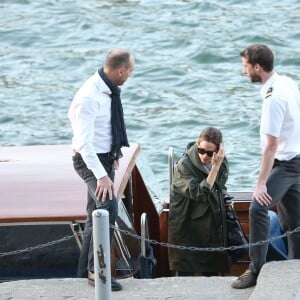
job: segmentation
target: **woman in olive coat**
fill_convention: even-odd
[[[224,196],[226,193],[226,183],[228,176],[228,162],[224,155],[221,130],[211,127],[207,127],[201,133],[196,142],[189,143],[186,151],[179,160],[175,168],[170,197],[169,214],[168,239],[170,244],[177,245],[183,245],[189,247],[222,247],[227,245],[227,240],[225,218]],[[193,275],[194,272],[199,272],[207,276],[223,274],[229,272],[230,262],[229,256],[223,252],[202,252],[169,248],[169,260],[170,270],[176,271],[178,276],[186,276]]]

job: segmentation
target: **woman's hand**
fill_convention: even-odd
[[[219,168],[221,165],[224,159],[225,154],[223,144],[222,142],[219,147],[219,149],[217,153],[215,152],[213,153],[212,162],[212,166],[217,167]]]
[[[221,165],[224,159],[225,153],[224,155],[224,150],[222,142],[219,147],[219,149],[217,153],[215,151],[213,154],[212,161],[211,159],[212,167],[210,171],[206,180],[207,182],[210,186],[210,188],[212,188],[214,184]]]

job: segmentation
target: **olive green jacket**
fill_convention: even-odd
[[[224,196],[226,193],[226,183],[228,176],[228,163],[225,157],[219,171],[215,183],[211,190],[206,181],[209,172],[203,167],[198,154],[196,143],[189,143],[186,152],[179,160],[175,168],[173,182],[171,188],[169,211],[168,238],[169,243],[176,245],[180,245],[196,247],[218,247],[227,245],[227,239],[225,217]],[[218,252],[198,252],[169,248],[169,264],[171,270],[186,272],[220,272],[225,273],[229,271],[230,259],[226,253]]]

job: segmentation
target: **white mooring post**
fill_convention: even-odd
[[[110,249],[109,226],[109,215],[108,211],[102,209],[98,209],[93,212],[93,238],[94,260],[95,288],[95,300],[111,300],[111,274]]]

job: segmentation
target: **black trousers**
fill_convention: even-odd
[[[109,221],[110,225],[114,225],[118,214],[118,209],[117,200],[114,194],[112,200],[107,199],[103,202],[98,200],[95,196],[95,192],[97,185],[97,180],[91,170],[88,169],[79,152],[73,156],[73,165],[75,170],[78,174],[84,181],[87,185],[88,192],[87,193],[87,217],[83,234],[83,242],[78,264],[77,277],[87,277],[87,271],[94,272],[94,262],[92,228],[92,214],[94,210],[99,209],[106,209],[109,213]],[[115,173],[113,166],[113,160],[107,155],[98,154],[98,157],[105,169],[109,177],[113,182]],[[114,233],[114,229],[110,227],[110,242],[111,244]]]
[[[250,216],[250,243],[268,240],[270,232],[270,219],[268,215],[268,210],[274,206],[277,205],[278,214],[281,227],[283,231],[287,230],[292,231],[300,226],[300,157],[298,156],[288,161],[281,161],[275,160],[274,165],[267,182],[267,190],[272,198],[271,203],[267,206],[261,206],[254,198],[252,201],[249,212]],[[253,272],[258,273],[263,265],[266,261],[266,256],[268,248],[268,243],[264,243],[264,244],[251,247],[249,252],[251,260],[250,268]],[[300,232],[296,232],[288,237],[288,259],[300,259]]]

